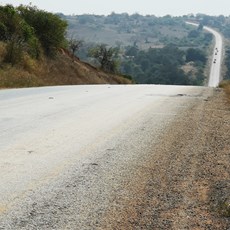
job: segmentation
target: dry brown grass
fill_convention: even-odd
[[[224,89],[224,90],[229,101],[230,103],[230,80],[225,80],[221,82],[219,86]]]
[[[0,43],[0,62],[2,62],[4,57],[5,57],[6,53],[6,48],[4,47],[6,47],[5,43],[1,42]]]
[[[31,59],[28,55],[24,53],[21,63],[13,67],[9,64],[5,64],[0,60],[1,65],[0,68],[0,88],[8,88],[31,87],[40,86],[63,85],[92,84],[131,84],[131,81],[121,76],[108,73],[106,73],[86,63],[81,62],[76,58],[71,57],[68,53],[62,51],[53,59],[49,59],[44,57],[40,60]],[[0,44],[0,57],[4,56],[5,49],[4,44]]]
[[[31,87],[40,86],[44,85],[42,81],[33,74],[26,71],[22,69],[20,69],[13,67],[5,67],[4,70],[0,70],[0,88],[12,88]]]

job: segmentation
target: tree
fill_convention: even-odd
[[[199,30],[193,30],[189,32],[188,37],[189,38],[193,38],[193,39],[198,37],[200,33]]]
[[[186,62],[194,61],[195,62],[203,62],[201,63],[205,64],[207,59],[204,52],[203,51],[199,49],[189,48],[186,53]]]
[[[227,69],[226,73],[225,74],[224,78],[229,80],[230,78],[230,48],[228,48],[225,53],[226,53],[225,64],[225,65]]]
[[[15,8],[11,5],[8,5],[4,6],[0,6],[0,40],[4,41],[6,44],[6,54],[4,58],[4,61],[12,64],[13,65],[21,61],[23,51],[27,51],[31,56],[35,56],[35,46],[37,39],[34,32],[33,28],[28,24],[20,14],[17,9],[18,8]]]
[[[33,28],[28,24],[20,14],[16,8],[15,8],[11,5],[8,5],[4,6],[0,6],[0,40],[4,41],[17,40],[17,43],[23,43],[28,42],[31,38],[35,37]]]
[[[116,48],[112,48],[114,47],[107,48],[105,44],[101,44],[97,46],[91,49],[90,48],[89,55],[90,56],[96,59],[100,64],[101,68],[105,71],[113,73],[117,72],[118,68],[118,51],[120,51]]]
[[[65,38],[67,26],[67,22],[63,20],[57,15],[41,10],[37,9],[37,7],[33,6],[22,6],[22,5],[18,7],[18,10],[20,14],[29,25],[33,28],[34,28],[35,33],[41,44],[44,50],[46,55],[51,56],[55,54],[58,48],[65,47],[67,44],[66,38]]]
[[[36,58],[38,59],[43,51],[49,56],[55,53],[57,49],[63,47],[67,44],[66,41],[65,36],[67,25],[65,21],[59,18],[59,16],[40,10],[30,5],[26,6],[21,5],[15,8],[11,5],[4,6],[0,6],[0,40],[6,43],[6,54],[4,58],[4,61],[12,64],[13,65],[21,61],[22,58],[25,53],[29,54],[32,58]]]
[[[197,29],[198,31],[202,31],[204,26],[202,25],[204,24],[200,23]]]
[[[139,50],[138,50],[137,46],[127,46],[126,48],[125,55],[128,56],[136,56]]]
[[[82,45],[83,45],[83,41],[81,40],[74,39],[72,36],[71,38],[68,43],[69,43],[69,48],[74,56],[76,52],[76,50],[77,52]]]
[[[141,50],[137,50],[136,54],[131,60],[127,55],[126,57],[125,66],[122,62],[122,69],[127,75],[132,75],[135,80],[139,83],[150,84],[171,84],[186,85],[190,84],[189,78],[183,71],[181,68],[182,65],[184,65],[184,60],[185,52],[174,45],[170,44],[162,48],[151,48],[147,51]]]

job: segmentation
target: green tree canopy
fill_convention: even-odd
[[[65,36],[67,27],[67,23],[63,20],[57,15],[41,10],[37,9],[37,7],[29,5],[30,6],[25,6],[21,5],[16,8],[11,5],[4,6],[0,6],[0,40],[8,43],[11,48],[11,52],[16,48],[20,48],[17,50],[23,50],[27,52],[32,56],[38,58],[40,54],[42,48],[46,55],[52,55],[59,48],[66,46],[67,44]]]
[[[31,6],[22,6],[22,5],[18,7],[20,14],[30,26],[34,28],[36,36],[37,36],[44,50],[47,55],[52,55],[55,51],[56,49],[67,45],[66,38],[65,38],[67,26],[67,22],[62,19],[57,15],[41,10],[37,9],[37,7]]]
[[[139,50],[136,47],[136,55],[131,59],[127,56],[128,60],[122,64],[122,68],[125,72],[125,73],[133,76],[135,80],[139,83],[152,84],[174,84],[185,85],[190,84],[189,78],[181,69],[181,67],[184,63],[184,59],[185,53],[177,47],[173,45],[168,45],[163,48],[151,48],[147,51]],[[127,47],[127,53],[133,48]]]
[[[13,39],[16,40],[21,43],[23,42],[27,42],[32,38],[34,37],[34,33],[33,29],[24,19],[19,13],[16,8],[15,8],[11,5],[7,5],[5,6],[0,6],[0,40],[4,41],[8,41]]]
[[[116,48],[111,47],[109,48],[104,44],[100,44],[90,49],[89,53],[89,57],[90,56],[97,59],[97,60],[100,64],[101,68],[106,71],[109,72],[115,73],[117,71],[118,59],[118,51],[120,51]]]
[[[196,62],[198,61],[203,63],[204,64],[206,63],[207,59],[205,53],[201,50],[199,49],[189,48],[186,53],[186,61],[188,62],[192,61]]]

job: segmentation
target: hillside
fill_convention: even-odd
[[[68,52],[68,41],[66,37],[67,22],[56,15],[39,9],[33,6],[20,6],[16,8],[11,5],[0,6],[0,88],[17,87],[28,87],[37,86],[58,85],[81,84],[103,84],[107,83],[114,84],[126,84],[132,82],[118,75],[104,72],[98,68],[95,68],[88,64],[82,62]]]
[[[193,30],[193,28],[185,24],[185,19],[181,17],[172,17],[170,16],[158,17],[151,15],[145,16],[137,14],[129,15],[126,13],[120,14],[112,13],[108,16],[96,15],[77,15],[71,16],[59,15],[68,22],[68,32],[69,36],[74,36],[85,41],[87,43],[104,43],[113,46],[117,45],[123,47],[137,45],[140,49],[144,49],[160,47],[171,43],[178,44],[181,46],[191,46],[191,41],[186,39],[189,32]],[[197,43],[196,41],[195,46],[202,45]],[[183,38],[183,44],[181,41]]]
[[[29,60],[22,65],[12,67],[11,65],[2,65],[2,68],[0,70],[0,88],[30,87],[42,86],[63,85],[88,84],[132,84],[132,81],[121,76],[116,74],[106,73],[101,70],[94,67],[77,59],[73,59],[64,52],[57,53],[56,59],[52,59],[46,58],[41,61],[33,61]]]
[[[9,64],[5,64],[1,63],[0,76],[0,88],[30,87],[42,86],[63,85],[88,84],[131,84],[131,81],[119,75],[108,73],[103,72],[103,71],[92,66],[87,63],[82,62],[76,58],[73,58],[67,54],[69,53],[62,50],[57,54],[55,58],[48,58],[46,57],[42,60],[33,60],[28,57],[24,59],[24,62],[19,65],[13,66]]]

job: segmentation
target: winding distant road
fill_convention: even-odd
[[[215,46],[213,52],[212,64],[211,65],[209,77],[208,86],[211,87],[216,87],[218,86],[221,79],[221,68],[222,62],[221,64],[222,59],[223,45],[223,39],[220,33],[219,33],[215,30],[209,27],[205,26],[204,25],[204,29],[209,32],[213,34],[215,38]],[[186,22],[186,23],[191,25],[198,26],[199,24],[188,22]]]
[[[209,79],[208,84],[209,87],[216,87],[218,86],[221,79],[221,67],[222,63],[221,62],[222,58],[223,46],[223,40],[221,34],[214,30],[208,27],[204,27],[204,29],[208,31],[214,35],[216,41],[215,48],[213,52],[213,61],[211,66]]]

